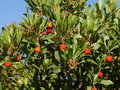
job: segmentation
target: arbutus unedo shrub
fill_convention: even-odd
[[[120,15],[119,17],[120,11],[118,7],[118,0],[99,0],[99,2],[94,4],[94,8],[86,4],[86,0],[25,0],[28,4],[32,14],[26,13],[24,18],[22,18],[22,22],[18,25],[14,23],[10,24],[3,28],[0,37],[0,90],[20,90],[24,89],[33,90],[116,90],[120,89]]]

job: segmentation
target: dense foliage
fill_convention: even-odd
[[[120,88],[120,11],[117,5],[119,0],[99,0],[99,2],[94,4],[94,8],[86,4],[86,0],[25,0],[29,6],[29,10],[24,15],[26,16],[22,18],[22,22],[17,25],[15,23],[9,24],[2,28],[2,31],[0,35],[0,90],[87,90],[97,90],[95,89],[104,90],[111,90],[115,89],[116,90]],[[33,13],[28,13],[30,9]]]

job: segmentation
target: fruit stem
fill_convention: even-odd
[[[102,68],[101,65],[101,61],[99,67],[99,72],[100,72]]]
[[[61,37],[62,43],[63,45],[64,43],[64,37]]]
[[[110,52],[109,48],[107,48],[107,52],[108,56],[110,56]]]

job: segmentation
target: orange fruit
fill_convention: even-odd
[[[108,27],[104,30],[109,30],[109,27]]]
[[[87,47],[84,51],[85,54],[90,54],[91,50],[88,48]]]
[[[97,88],[92,88],[92,90],[97,90]]]
[[[98,72],[98,77],[101,78],[103,77],[103,73],[102,72]]]
[[[52,28],[53,27],[51,22],[48,23],[48,28]]]
[[[20,61],[21,59],[21,57],[19,56],[17,56],[16,61]]]
[[[10,62],[6,62],[5,65],[6,67],[10,67],[11,65],[11,63]]]
[[[66,12],[66,16],[69,16],[69,14],[70,13]]]
[[[40,47],[36,47],[34,50],[36,50],[34,51],[39,53],[41,51]]]
[[[113,59],[112,60],[112,56],[107,56],[106,58],[106,62],[111,63]]]
[[[59,46],[60,50],[66,50],[67,48],[65,44],[62,44]]]

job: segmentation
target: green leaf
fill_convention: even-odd
[[[60,63],[60,59],[59,52],[58,51],[55,51],[55,59],[57,59]]]
[[[99,8],[101,11],[102,7],[102,0],[99,0]]]
[[[62,1],[60,0],[52,0],[54,1],[56,6]]]
[[[99,61],[105,63],[106,57],[108,55],[104,54],[103,53],[102,58],[99,58]]]
[[[76,39],[74,39],[73,44],[73,56],[75,54],[77,47],[77,43],[78,43]]]
[[[50,59],[46,59],[44,60],[45,64],[47,64],[51,63],[51,60]]]
[[[87,86],[87,90],[91,90],[92,88],[92,86]]]
[[[54,43],[54,41],[49,38],[47,39],[50,43]],[[49,35],[50,35],[50,34],[49,33]]]
[[[44,75],[42,78],[42,80],[45,80],[47,76],[48,75]]]
[[[94,74],[94,81],[97,79],[98,75],[99,74]]]
[[[106,4],[106,13],[108,14],[111,10],[108,4]]]
[[[88,47],[89,43],[90,42],[85,42],[85,43],[82,48],[83,50]]]
[[[96,43],[95,42],[93,49],[96,50],[100,48],[100,44]]]
[[[0,66],[2,66],[6,61],[5,60],[0,62]]]
[[[60,55],[66,60],[67,60],[67,58],[65,54]]]
[[[2,85],[0,81],[0,90],[2,90]]]
[[[90,29],[93,22],[93,18],[89,16],[87,18],[87,29]]]
[[[55,66],[54,73],[58,73],[61,72],[61,66],[57,66],[56,68]]]
[[[80,55],[84,52],[80,49],[78,50],[77,50],[74,56],[74,59],[76,59],[80,57]]]
[[[24,82],[23,80],[25,86],[27,86],[28,82],[29,82],[27,78],[24,78]]]
[[[43,87],[40,87],[41,90],[47,90]]]
[[[40,70],[40,69],[37,65],[33,64],[31,65],[33,66],[37,69]]]
[[[82,36],[78,34],[75,34],[74,39],[81,38],[82,38]]]
[[[111,31],[110,31],[109,35],[110,33],[110,35],[114,40],[115,42],[117,39],[117,38],[115,34]]]
[[[50,76],[51,80],[55,80],[57,78],[57,74],[51,74]]]
[[[19,87],[16,87],[13,89],[18,90],[19,90]]]
[[[115,84],[110,80],[100,80],[102,81],[98,83],[101,84],[106,85],[110,85]]]
[[[76,81],[77,79],[76,75],[72,73],[70,73],[69,76],[70,77],[72,81]]]
[[[94,60],[90,59],[89,59],[85,61],[92,63],[96,65],[98,65]]]
[[[120,47],[118,46],[120,45],[116,45],[114,46],[109,50],[111,51]]]
[[[104,31],[108,26],[106,26],[102,27],[102,28],[98,30],[98,33],[100,33]]]

